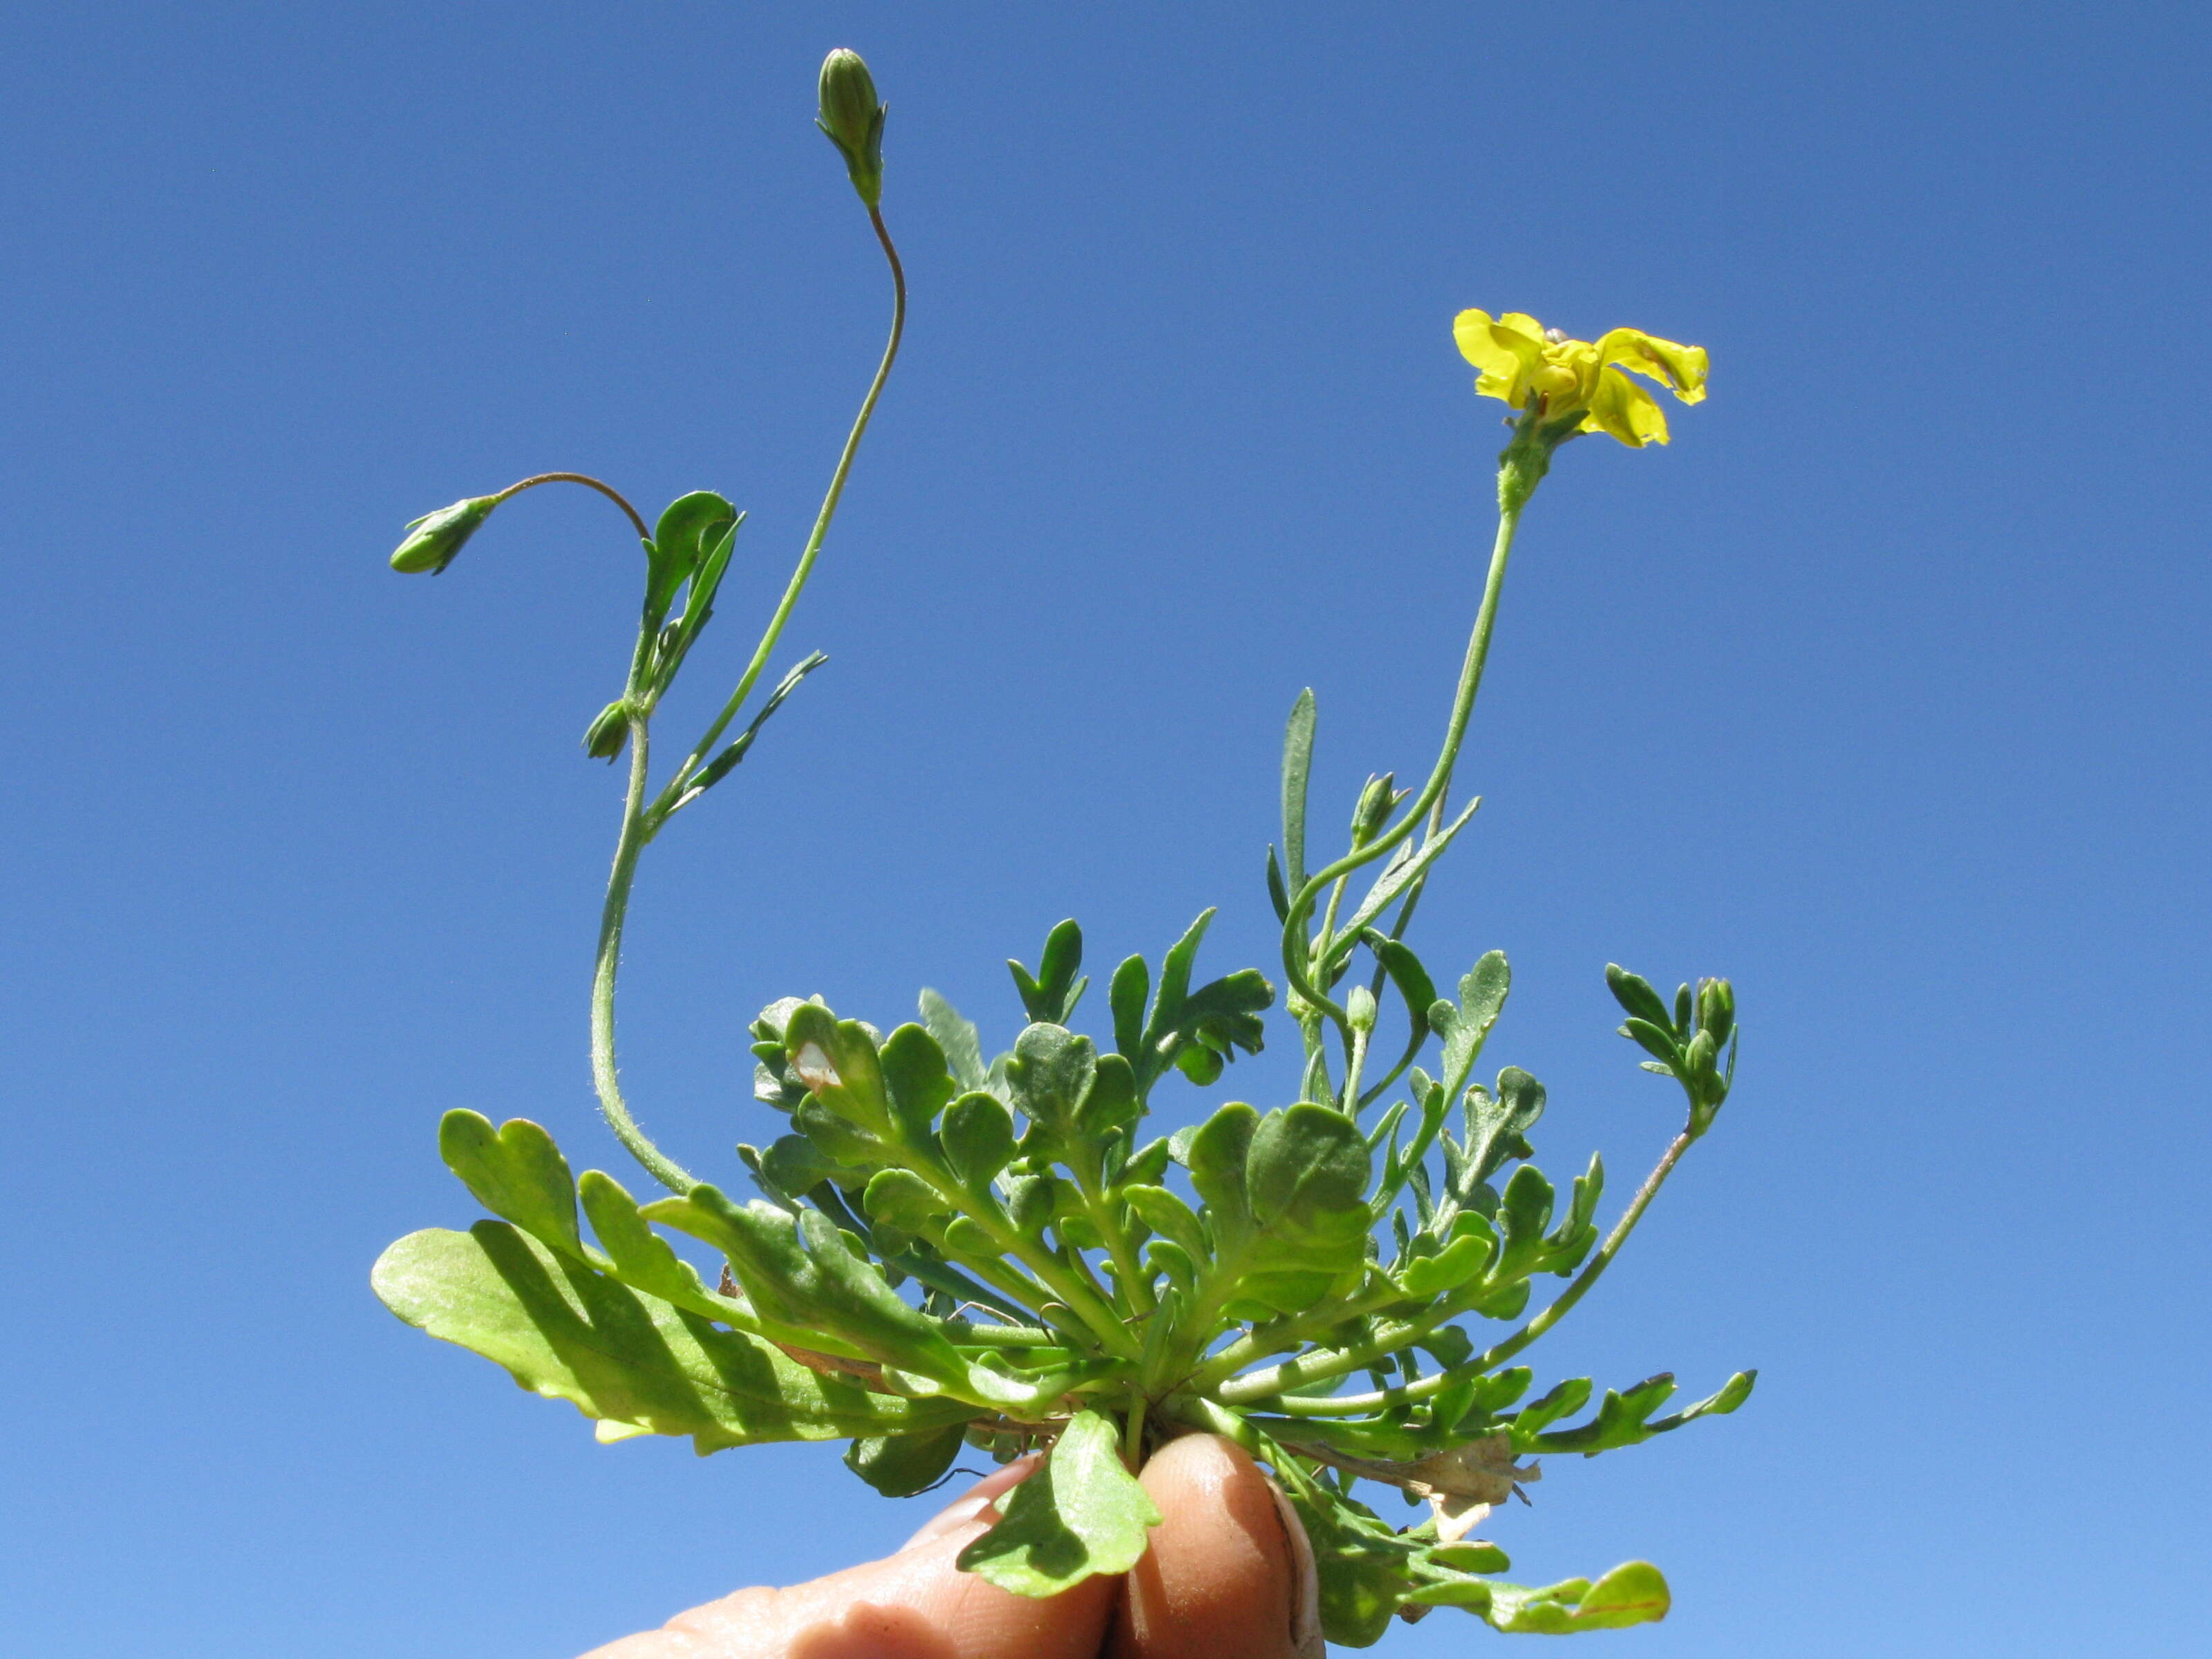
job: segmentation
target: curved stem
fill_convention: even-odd
[[[633,714],[629,720],[630,768],[621,830],[604,905],[592,998],[592,1062],[594,1083],[604,1117],[615,1135],[655,1180],[680,1196],[698,1184],[697,1179],[659,1151],[632,1117],[619,1087],[615,1050],[614,1000],[626,912],[640,853],[649,836],[643,811],[649,766],[648,720],[641,714]]]
[[[1304,922],[1320,893],[1350,872],[1391,853],[1444,797],[1464,738],[1486,661],[1504,580],[1523,501],[1501,504],[1498,526],[1480,602],[1467,648],[1442,749],[1424,789],[1393,828],[1310,876],[1292,898],[1282,935],[1283,960],[1291,994],[1330,1016],[1341,1027],[1346,1024],[1345,1011],[1312,984],[1305,970],[1309,958],[1303,955]]]
[[[591,476],[572,472],[550,472],[532,477],[511,485],[493,497],[495,503],[501,502],[526,489],[549,483],[567,482],[583,485],[599,492],[617,505],[629,519],[641,541],[651,540],[650,532],[633,506],[611,486]]]
[[[811,532],[778,605],[730,699],[654,802],[649,817],[661,818],[737,714],[765,667],[807,582],[840,501],[848,475],[897,355],[902,340],[907,306],[907,287],[901,262],[878,208],[869,208],[870,220],[888,262],[894,283],[895,306],[890,336],[878,369],[852,426]]]

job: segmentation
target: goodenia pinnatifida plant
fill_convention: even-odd
[[[849,1468],[886,1494],[927,1491],[969,1443],[1001,1458],[1049,1449],[960,1565],[1015,1593],[1042,1596],[1135,1564],[1158,1516],[1133,1474],[1165,1438],[1197,1431],[1229,1436],[1274,1472],[1314,1543],[1327,1635],[1357,1646],[1439,1605],[1463,1607],[1501,1631],[1564,1634],[1663,1617],[1667,1584],[1646,1562],[1537,1589],[1504,1581],[1507,1556],[1472,1528],[1540,1474],[1534,1455],[1607,1453],[1741,1405],[1753,1374],[1673,1412],[1670,1375],[1599,1393],[1587,1376],[1535,1389],[1522,1355],[1589,1292],[1729,1093],[1737,1036],[1731,987],[1713,978],[1667,997],[1617,966],[1606,971],[1627,1036],[1685,1097],[1682,1127],[1608,1230],[1599,1227],[1605,1168],[1594,1156],[1564,1200],[1529,1159],[1547,1091],[1520,1067],[1475,1076],[1510,982],[1505,957],[1491,951],[1443,991],[1405,937],[1428,879],[1477,806],[1450,797],[1522,515],[1561,447],[1588,434],[1638,447],[1668,439],[1663,413],[1638,374],[1692,404],[1704,397],[1706,353],[1623,328],[1583,343],[1519,313],[1462,313],[1454,334],[1511,428],[1498,471],[1498,528],[1437,756],[1417,790],[1370,779],[1340,853],[1322,857],[1308,842],[1314,697],[1296,698],[1283,747],[1281,841],[1266,860],[1290,1017],[1304,1050],[1299,1098],[1270,1111],[1231,1102],[1170,1135],[1146,1133],[1155,1091],[1172,1077],[1211,1088],[1237,1054],[1260,1051],[1277,988],[1255,969],[1194,983],[1209,910],[1154,965],[1133,954],[1112,971],[1100,1038],[1071,1029],[1087,987],[1077,924],[1053,928],[1035,968],[1010,963],[1026,1022],[1006,1052],[988,1060],[976,1027],[927,989],[916,1021],[884,1033],[811,998],[779,1000],[750,1023],[756,1097],[775,1130],[736,1148],[750,1201],[679,1165],[645,1135],[623,1098],[615,1059],[615,994],[625,913],[641,857],[678,814],[726,779],[823,655],[808,654],[753,701],[817,557],[902,337],[907,291],[880,204],[884,107],[862,60],[840,51],[822,69],[820,125],[841,152],[891,270],[891,332],[793,574],[720,713],[656,787],[650,741],[656,709],[708,624],[744,515],[710,490],[678,497],[651,526],[598,479],[549,472],[418,520],[391,561],[397,570],[441,572],[501,503],[542,483],[581,483],[621,507],[644,549],[643,610],[621,692],[588,726],[586,751],[629,769],[590,1000],[592,1076],[608,1126],[666,1195],[644,1203],[602,1170],[579,1176],[541,1126],[452,1111],[440,1127],[443,1158],[496,1219],[404,1237],[375,1266],[375,1291],[400,1318],[498,1362],[526,1389],[575,1404],[606,1439],[688,1435],[700,1453],[773,1440],[848,1440]],[[1358,1496],[1363,1484],[1401,1492],[1422,1517],[1395,1527]],[[699,1242],[722,1261],[710,1283],[665,1234]],[[1565,1284],[1531,1316],[1534,1285],[1547,1275]]]

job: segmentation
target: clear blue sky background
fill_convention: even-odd
[[[811,126],[815,64],[833,44],[867,52],[891,104],[887,204],[915,281],[911,340],[788,647],[833,653],[738,778],[652,849],[633,929],[624,1061],[641,1111],[696,1166],[769,1130],[748,1096],[742,1022],[793,991],[890,1024],[927,982],[1010,1039],[1018,1012],[1000,963],[1072,912],[1109,962],[1221,904],[1210,962],[1273,965],[1261,873],[1281,719],[1301,684],[1322,700],[1321,822],[1336,823],[1369,769],[1425,765],[1479,577],[1498,425],[1449,343],[1459,307],[1525,308],[1582,335],[1626,322],[1712,349],[1713,392],[1665,451],[1571,448],[1531,510],[1463,782],[1487,801],[1416,928],[1440,966],[1504,947],[1519,987],[1493,1052],[1550,1084],[1539,1153],[1559,1174],[1601,1146],[1625,1191],[1680,1109],[1614,1036],[1601,964],[1735,977],[1747,1032],[1737,1095],[1607,1285],[1552,1342],[1546,1375],[1763,1376],[1743,1413],[1593,1462],[1561,1459],[1496,1532],[1536,1583],[1648,1554],[1677,1590],[1665,1627],[1591,1641],[1646,1656],[2201,1652],[2206,1528],[2207,495],[2199,363],[2208,264],[2208,28],[2196,7],[1925,4],[964,7],[387,4],[50,7],[18,15],[0,70],[7,750],[5,945],[0,1648],[37,1655],[564,1656],[744,1582],[802,1577],[890,1547],[921,1516],[852,1482],[829,1449],[599,1448],[574,1413],[395,1323],[365,1284],[388,1239],[477,1213],[433,1151],[447,1108],[540,1119],[586,1164],[617,1164],[586,1087],[584,993],[618,781],[574,747],[623,671],[636,556],[604,502],[544,490],[511,505],[436,584],[384,569],[404,520],[544,467],[594,470],[649,503],[714,485],[752,510],[722,611],[666,724],[700,720],[797,547],[881,337],[886,288],[836,157]],[[1501,1640],[1447,1612],[1382,1650],[1441,1656]],[[1265,1105],[1291,1086],[1281,1043],[1227,1081]]]

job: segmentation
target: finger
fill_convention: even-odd
[[[749,1589],[681,1615],[661,1631],[633,1637],[586,1656],[585,1659],[1093,1659],[1103,1634],[1118,1581],[1095,1577],[1049,1601],[1014,1595],[956,1567],[960,1551],[1000,1518],[990,1498],[1012,1487],[1036,1465],[1000,1470],[926,1526],[912,1542],[890,1557],[784,1589]]]
[[[1312,1556],[1303,1529],[1273,1486],[1240,1448],[1218,1437],[1199,1435],[1172,1441],[1152,1457],[1139,1478],[1164,1517],[1152,1530],[1151,1549],[1127,1577],[1109,1654],[1115,1659],[1319,1659],[1323,1651]]]
[[[1042,1453],[1032,1453],[1018,1459],[985,1476],[917,1530],[901,1548],[911,1549],[975,1518],[981,1511],[1035,1471],[1042,1461]]]

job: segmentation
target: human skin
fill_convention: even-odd
[[[959,1552],[1000,1519],[995,1502],[1037,1466],[1027,1458],[991,1474],[927,1523],[896,1554],[787,1589],[748,1588],[678,1616],[660,1630],[627,1638],[584,1656],[586,1659],[1319,1659],[1322,1653],[1311,1553],[1295,1516],[1269,1480],[1233,1443],[1201,1434],[1170,1442],[1149,1461],[1139,1478],[1163,1515],[1145,1558],[1124,1577],[1094,1577],[1048,1601],[1015,1596],[955,1567]]]

